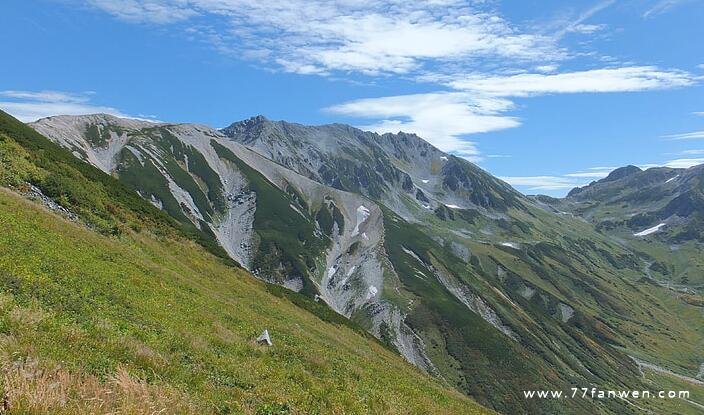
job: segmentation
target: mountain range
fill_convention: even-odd
[[[644,390],[688,379],[686,385],[699,388],[704,374],[703,257],[704,169],[622,168],[562,199],[523,195],[467,160],[442,152],[414,134],[375,134],[340,124],[309,126],[254,117],[219,130],[202,125],[147,122],[101,115],[55,116],[28,125],[72,155],[77,163],[90,164],[141,198],[149,208],[164,215],[182,237],[193,240],[230,267],[284,288],[304,309],[326,310],[364,333],[448,387],[460,391],[488,409],[503,413],[641,413],[644,407],[657,413],[698,413],[703,402],[570,399],[526,399],[523,390],[569,390],[573,387]],[[120,233],[108,214],[76,209],[83,204],[45,180],[22,179],[67,211],[83,216],[90,227],[105,234]]]

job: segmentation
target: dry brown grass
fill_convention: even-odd
[[[10,413],[100,414],[161,414],[196,413],[200,412],[192,404],[186,395],[169,387],[149,384],[130,375],[126,369],[121,367],[106,381],[101,381],[95,377],[73,373],[60,367],[46,367],[31,359],[24,359],[13,362],[6,362],[2,365],[3,379],[2,389],[10,404],[11,409]]]

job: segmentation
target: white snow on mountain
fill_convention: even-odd
[[[657,225],[637,233],[634,233],[634,236],[639,236],[637,237],[646,236],[655,233],[661,230],[661,228],[665,226],[666,225],[665,223],[661,223]]]

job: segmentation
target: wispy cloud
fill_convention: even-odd
[[[602,24],[590,24],[584,23],[589,19],[601,11],[609,7],[615,3],[615,0],[602,0],[592,6],[579,14],[577,18],[570,21],[560,30],[556,33],[555,37],[560,38],[569,33],[575,33],[590,34],[596,32],[605,28],[606,26]]]
[[[376,121],[360,127],[379,132],[395,132],[401,130],[418,134],[444,151],[449,151],[476,161],[479,157],[474,143],[466,139],[466,135],[500,130],[520,126],[520,121],[507,113],[516,106],[509,98],[553,94],[627,92],[674,88],[691,85],[695,78],[686,72],[675,70],[663,70],[650,66],[601,69],[553,74],[540,74],[532,73],[504,76],[496,76],[480,74],[445,79],[445,83],[456,91],[362,99],[348,102],[328,108],[331,112],[351,117],[372,119]]]
[[[271,63],[286,71],[308,74],[325,74],[334,71],[350,71],[371,74],[390,73],[403,74],[427,69],[428,65],[446,62],[499,58],[520,61],[541,61],[559,58],[565,54],[555,44],[554,37],[522,32],[481,2],[469,2],[457,0],[439,0],[420,2],[393,0],[386,2],[367,0],[335,0],[329,1],[285,0],[258,1],[250,0],[121,0],[87,0],[91,5],[126,21],[146,21],[161,24],[194,20],[190,33],[200,33],[221,50],[227,49]],[[198,17],[211,17],[206,24],[199,25]]]
[[[500,178],[513,186],[523,187],[530,192],[555,191],[569,189],[586,185],[588,182],[606,177],[616,167],[600,167],[587,168],[581,171],[559,175],[535,176],[509,176]]]
[[[197,15],[197,11],[184,2],[180,1],[167,2],[158,0],[88,0],[88,3],[124,20],[136,22],[172,23],[188,19]]]
[[[116,108],[91,104],[92,93],[72,93],[56,91],[9,91],[0,91],[0,108],[24,122],[30,122],[42,118],[55,115],[79,115],[99,113],[103,113],[121,117],[128,117]]]
[[[593,167],[583,171],[572,173],[566,174],[565,177],[578,178],[584,178],[599,179],[608,176],[610,172],[617,168],[615,167]]]
[[[513,186],[529,193],[540,192],[549,192],[553,194],[564,194],[562,191],[578,187],[582,187],[590,182],[604,178],[610,174],[617,167],[592,167],[578,172],[555,175],[515,176],[505,176],[500,178]],[[658,167],[664,167],[680,169],[690,168],[704,163],[704,158],[692,157],[694,158],[679,158],[665,161],[658,163],[646,163],[638,165],[642,169],[646,169]],[[683,154],[694,155],[699,155],[704,154],[704,150],[691,150],[683,152]]]
[[[661,137],[664,138],[672,140],[679,140],[700,139],[704,139],[704,131],[696,131],[692,132],[665,135]]]
[[[682,4],[689,2],[691,0],[658,0],[653,3],[650,6],[643,14],[642,17],[646,19],[651,18],[666,12],[675,7]]]
[[[679,158],[681,159],[670,160],[663,164],[663,167],[676,168],[688,168],[702,164],[704,164],[704,158]]]
[[[537,191],[551,191],[569,189],[582,185],[582,183],[560,176],[504,176],[499,178],[513,186],[526,187],[528,191],[534,192]]]
[[[476,92],[492,96],[507,97],[518,97],[548,94],[573,93],[597,93],[641,91],[682,87],[694,84],[696,79],[692,74],[679,70],[664,70],[651,66],[632,66],[626,67],[598,69],[554,74],[541,74],[529,73],[506,76],[496,76],[472,75],[450,81],[449,85],[456,89]]]
[[[395,77],[408,81],[436,85],[436,90],[428,93],[361,99],[341,103],[328,109],[333,113],[364,120],[362,127],[379,132],[407,131],[419,134],[440,148],[474,160],[479,158],[478,149],[466,135],[495,131],[520,126],[520,121],[509,113],[515,107],[510,98],[550,94],[626,92],[674,88],[692,85],[698,79],[686,71],[648,66],[625,65],[585,70],[558,71],[578,55],[562,46],[562,38],[570,32],[588,36],[605,29],[603,24],[593,21],[596,15],[615,4],[615,0],[597,0],[590,6],[547,28],[522,26],[509,21],[497,10],[496,2],[481,0],[380,1],[370,0],[341,0],[319,1],[295,0],[84,0],[94,7],[125,21],[163,25],[175,24],[189,36],[200,37],[222,53],[256,61],[276,70],[307,75],[352,77],[356,76]],[[674,5],[663,4],[652,8],[665,10]]]

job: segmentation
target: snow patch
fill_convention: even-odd
[[[370,215],[370,211],[366,206],[360,205],[356,211],[356,219],[357,221],[352,233],[352,237],[359,235],[359,227],[367,220]]]
[[[678,178],[680,176],[678,175],[675,176],[671,178],[666,181],[665,180],[665,184],[669,183],[674,180]]]
[[[634,233],[634,236],[639,236],[637,237],[646,236],[655,233],[661,230],[661,228],[665,226],[667,224],[665,223],[661,223],[653,227],[649,228],[637,233]]]
[[[425,184],[429,183],[429,180],[427,179],[422,179],[421,182]]]
[[[346,277],[350,277],[354,272],[356,270],[356,266],[353,266],[347,271],[346,276]]]
[[[401,246],[402,250],[407,254],[413,258],[417,261],[422,264],[424,264],[424,262],[418,257],[416,253],[411,250],[406,248],[405,246]]]
[[[451,204],[445,204],[446,207],[454,209],[461,209],[461,207],[457,205]]]
[[[520,248],[519,244],[511,242],[503,242],[499,245],[503,246],[508,247],[515,249],[520,249]]]
[[[373,285],[368,288],[368,291],[366,299],[369,300],[374,297],[375,297],[378,292],[378,289],[374,286]]]
[[[447,161],[448,159],[449,158],[445,156],[441,156],[440,159],[444,161]]]

